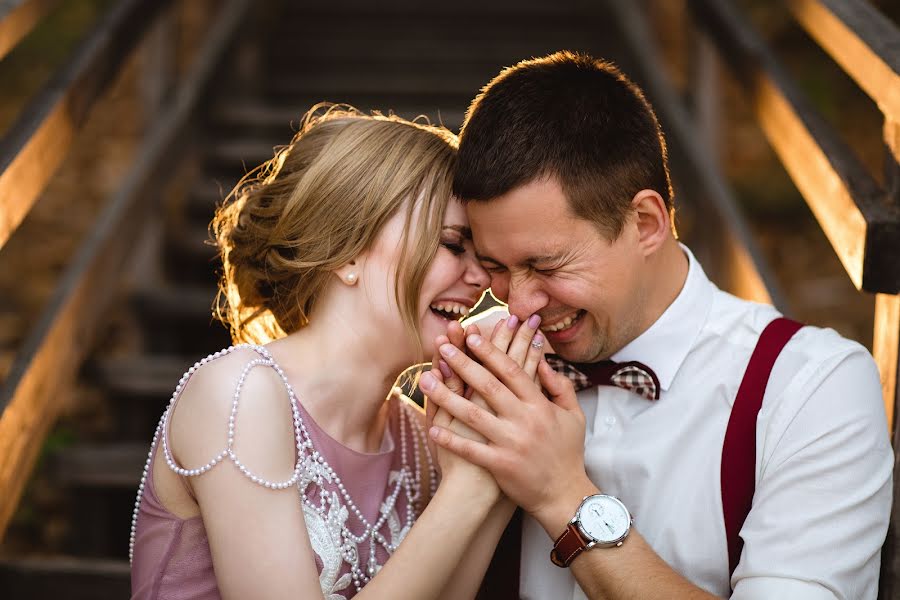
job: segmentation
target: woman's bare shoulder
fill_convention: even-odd
[[[295,461],[292,409],[287,387],[269,360],[251,347],[241,347],[193,366],[183,384],[170,419],[170,438],[174,456],[185,469],[205,464],[224,450],[231,449],[243,462],[257,467],[262,477],[275,477],[292,472]]]

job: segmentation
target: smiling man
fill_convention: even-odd
[[[581,55],[562,53],[518,64],[497,76],[473,102],[462,131],[454,193],[466,202],[477,252],[492,278],[492,290],[520,321],[536,315],[558,358],[553,365],[583,388],[577,393],[544,363],[539,373],[550,400],[501,353],[475,335],[466,341],[477,362],[447,344],[440,351],[452,368],[488,402],[494,412],[482,410],[429,379],[429,397],[487,438],[482,444],[433,427],[435,442],[491,470],[506,494],[527,512],[522,534],[520,593],[523,598],[789,598],[794,599],[875,598],[880,554],[890,513],[892,460],[877,371],[867,350],[830,330],[801,326],[782,318],[773,307],[743,301],[715,288],[687,247],[677,242],[664,138],[652,110],[639,89],[610,64]]]

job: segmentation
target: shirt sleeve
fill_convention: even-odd
[[[805,369],[786,386],[765,431],[758,432],[757,485],[750,513],[740,533],[745,543],[739,564],[732,578],[733,599],[852,600],[876,597],[881,549],[886,533],[891,508],[893,457],[883,407],[879,374],[869,354],[859,346],[854,350]]]

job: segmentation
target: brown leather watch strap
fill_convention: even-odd
[[[557,539],[551,552],[551,561],[556,565],[563,568],[567,568],[576,557],[586,548],[587,544],[581,536],[575,525],[570,523],[562,534]]]

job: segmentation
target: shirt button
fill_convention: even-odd
[[[613,416],[607,416],[605,419],[605,423],[608,429],[615,425],[617,421],[615,417]]]

